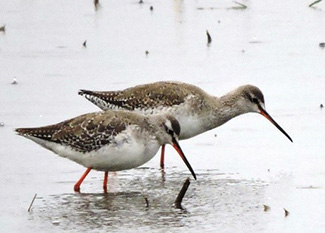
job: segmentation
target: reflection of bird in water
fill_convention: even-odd
[[[250,85],[243,85],[221,97],[217,97],[210,95],[198,87],[190,84],[177,82],[158,82],[136,86],[118,91],[98,91],[80,90],[78,94],[83,96],[103,110],[112,109],[116,109],[134,111],[144,114],[156,114],[167,113],[172,115],[179,121],[181,128],[180,139],[187,139],[217,127],[225,123],[231,119],[242,114],[252,112],[259,113],[265,117],[273,124],[291,141],[290,137],[273,119],[265,110],[264,96],[258,87]],[[162,146],[161,159],[160,166],[164,168],[164,146]]]
[[[106,111],[101,112],[85,114],[57,124],[36,128],[25,128],[15,129],[19,134],[35,142],[61,156],[69,159],[87,167],[86,171],[74,187],[74,191],[79,191],[81,184],[90,171],[93,169],[105,172],[103,187],[105,192],[107,192],[108,171],[117,171],[129,169],[137,167],[152,159],[157,152],[160,146],[167,143],[172,145],[180,155],[196,180],[195,174],[182,151],[178,143],[178,137],[180,133],[180,126],[177,120],[173,117],[169,115],[160,116],[144,116],[132,112],[118,111]]]

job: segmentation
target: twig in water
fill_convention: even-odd
[[[286,218],[289,214],[289,211],[284,208],[285,216]]]
[[[190,180],[191,179],[187,178],[182,187],[182,188],[179,193],[174,203],[176,208],[183,209],[181,203],[190,184]]]
[[[240,6],[235,6],[230,9],[235,9],[236,10],[237,9],[242,10],[247,8],[247,6],[241,3],[235,1],[233,2],[237,4]]]
[[[146,204],[146,208],[149,208],[149,202],[147,197],[144,197]]]
[[[317,0],[315,1],[308,6],[311,7],[312,7],[316,4],[322,1],[323,0]]]
[[[207,36],[207,40],[208,46],[212,41],[212,39],[207,29],[206,31]]]
[[[37,194],[35,194],[28,209],[28,212],[31,212],[31,209],[35,199],[36,199]]]
[[[94,0],[95,11],[96,9],[97,11],[99,4],[99,0]]]

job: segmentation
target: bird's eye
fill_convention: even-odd
[[[174,135],[174,131],[169,129],[167,132],[168,134],[173,135]]]
[[[252,100],[253,103],[258,104],[258,99],[255,97],[253,97]]]
[[[164,127],[167,133],[173,136],[174,135],[174,131],[170,129],[165,125],[164,126]]]

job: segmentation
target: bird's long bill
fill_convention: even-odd
[[[172,144],[175,149],[179,154],[187,166],[194,178],[196,181],[196,175],[192,168],[190,164],[187,160],[184,154],[177,141],[175,138],[172,139],[173,143],[174,144]]]
[[[293,141],[289,135],[279,126],[281,125],[278,125],[274,119],[266,112],[266,110],[261,107],[259,107],[260,113],[279,129],[292,143]]]

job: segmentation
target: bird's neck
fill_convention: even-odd
[[[217,127],[238,116],[247,112],[242,106],[243,106],[243,99],[238,95],[235,93],[231,92],[219,98],[218,97],[214,97],[214,109],[210,127],[213,128]]]

